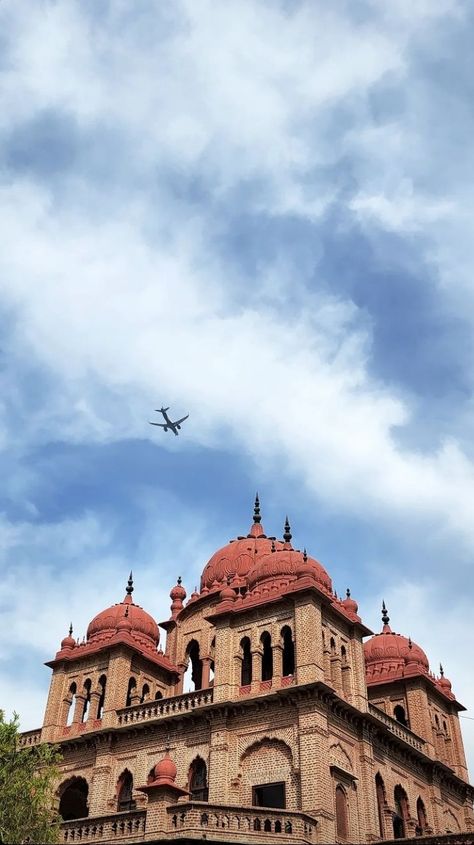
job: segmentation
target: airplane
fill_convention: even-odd
[[[150,424],[161,427],[162,427],[166,433],[170,429],[178,437],[178,432],[181,428],[181,423],[188,419],[189,414],[180,419],[176,421],[171,421],[167,413],[170,407],[164,408],[163,407],[159,409],[154,409],[158,412],[162,414],[165,421],[165,423],[150,422]]]

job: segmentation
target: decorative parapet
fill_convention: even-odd
[[[255,842],[282,843],[289,842],[299,845],[309,845],[317,841],[316,830],[318,821],[304,813],[279,809],[248,807],[248,808],[232,805],[211,804],[206,802],[181,802],[167,808],[168,820],[167,839],[181,839],[185,836],[194,839],[234,841],[240,843],[250,841]]]
[[[110,815],[69,821],[61,823],[61,831],[60,842],[69,843],[81,841],[105,843],[119,841],[125,843],[143,842],[146,823],[146,810],[137,812],[117,813]]]
[[[409,729],[396,720],[389,716],[373,704],[369,703],[369,713],[386,726],[390,732],[420,752],[426,753],[425,746],[425,740],[415,734]]]
[[[29,747],[37,745],[41,742],[41,735],[42,731],[40,727],[39,729],[37,729],[21,733],[18,739],[18,746],[21,748]]]
[[[124,725],[167,717],[182,714],[213,703],[213,687],[206,689],[195,691],[178,696],[171,697],[148,702],[117,710],[118,725]]]

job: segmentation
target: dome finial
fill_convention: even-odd
[[[283,539],[285,543],[290,543],[292,538],[292,536],[288,517],[287,515],[285,521]]]
[[[260,505],[258,493],[257,491],[255,498],[254,506],[253,519],[254,524],[258,524],[261,522]]]
[[[347,588],[346,591],[346,597],[349,599],[351,596],[350,588]]]
[[[130,573],[126,590],[127,595],[131,596],[132,593],[134,589],[133,584],[133,575],[131,570]]]
[[[439,667],[440,671],[440,675],[443,679],[444,675],[444,670],[442,665],[441,662]]]
[[[304,563],[307,563],[308,558],[307,553],[306,547],[305,546],[303,553],[303,559]]]
[[[382,621],[384,625],[388,625],[390,620],[387,611],[384,600],[382,603]]]
[[[69,637],[71,637],[73,632],[73,626],[71,621],[69,628]]]
[[[180,585],[182,584],[182,577],[180,576],[178,576],[177,580],[177,584]]]

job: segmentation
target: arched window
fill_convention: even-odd
[[[348,817],[347,796],[344,788],[339,784],[337,784],[335,792],[336,818],[336,831],[338,838],[347,839],[349,832]]]
[[[332,636],[330,639],[330,651],[332,655],[335,655],[336,653],[336,645],[335,640]]]
[[[447,724],[445,720],[443,720],[443,729],[445,734],[448,735]]]
[[[251,645],[249,637],[244,637],[240,643],[240,647],[242,656],[241,669],[241,686],[246,686],[252,683],[252,664]]]
[[[200,690],[202,687],[202,661],[200,658],[200,652],[199,643],[194,639],[187,645],[186,654],[188,668],[185,674],[186,678],[185,684],[188,686],[192,683],[194,690]],[[190,691],[189,688],[184,691]]]
[[[384,825],[383,820],[385,803],[386,803],[385,789],[383,779],[378,772],[375,778],[376,790],[377,805],[379,828],[380,835],[383,839],[384,835]]]
[[[292,632],[290,626],[284,626],[281,631],[281,634],[283,643],[282,672],[283,676],[293,675],[295,670],[295,654],[294,643],[292,637]]]
[[[341,661],[342,665],[348,664],[347,663],[347,652],[345,646],[342,646],[341,649]]]
[[[428,826],[427,821],[425,806],[423,800],[419,797],[418,797],[416,806],[418,823],[417,828],[417,834],[422,835]]]
[[[254,831],[260,831],[261,829],[261,823],[259,818],[255,818],[253,823],[253,827]]]
[[[192,763],[189,770],[188,780],[189,784],[190,800],[199,801],[208,801],[207,768],[203,759],[198,756]]]
[[[88,807],[87,803],[88,793],[88,785],[86,780],[81,777],[73,777],[60,786],[58,793],[60,797],[59,808],[59,814],[64,821],[86,818],[88,815]]]
[[[267,832],[271,832],[272,828],[271,827],[271,822],[269,819],[265,819],[264,824],[264,831]]]
[[[393,816],[393,831],[395,839],[406,837],[406,823],[409,816],[407,795],[400,785],[396,785],[394,792],[394,796],[395,812]]]
[[[75,682],[72,682],[69,688],[68,695],[68,708],[66,718],[66,724],[69,725],[73,722],[75,707],[76,700],[77,686]]]
[[[394,716],[397,721],[404,726],[408,726],[408,724],[404,707],[400,705],[396,705],[394,709]]]
[[[126,702],[125,706],[127,707],[131,706],[132,702],[132,697],[136,691],[136,680],[133,676],[129,680],[127,692]]]
[[[142,693],[140,701],[140,703],[142,703],[148,700],[150,696],[150,689],[149,685],[145,683],[142,688]]]
[[[263,650],[261,668],[261,680],[264,681],[272,679],[273,675],[273,653],[271,643],[271,635],[267,632],[263,632],[260,638]]]
[[[439,730],[440,726],[439,719],[437,714],[435,714],[435,724],[437,729]]]
[[[132,796],[133,794],[133,777],[129,770],[125,769],[121,775],[117,784],[117,810],[120,812],[135,810],[136,803]]]
[[[275,823],[275,833],[281,833],[282,831],[282,826],[280,821],[278,819]]]
[[[98,686],[98,690],[100,694],[97,711],[97,718],[101,719],[103,714],[105,701],[106,683],[106,676],[102,675],[99,679]]]
[[[91,698],[91,689],[92,683],[90,679],[87,679],[84,684],[83,693],[85,697],[82,715],[82,722],[86,721],[90,704]]]
[[[163,698],[162,692],[159,689],[155,694],[155,700],[158,700]]]

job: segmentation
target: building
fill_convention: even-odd
[[[433,675],[422,648],[391,629],[384,604],[381,633],[372,634],[359,617],[357,604],[348,591],[344,600],[334,594],[330,576],[317,560],[294,548],[287,519],[282,539],[265,536],[257,497],[250,531],[217,551],[203,569],[200,587],[188,600],[180,578],[171,591],[171,616],[160,625],[166,632],[166,648],[159,647],[159,628],[154,619],[134,601],[131,575],[122,601],[98,614],[90,623],[83,643],[75,640],[70,629],[54,659],[47,664],[53,671],[42,729],[22,734],[22,745],[51,741],[60,743],[64,754],[56,797],[63,820],[62,841],[143,842],[202,839],[225,842],[359,843],[473,831],[472,788],[469,784],[458,714],[464,707],[456,700],[447,677]]]

